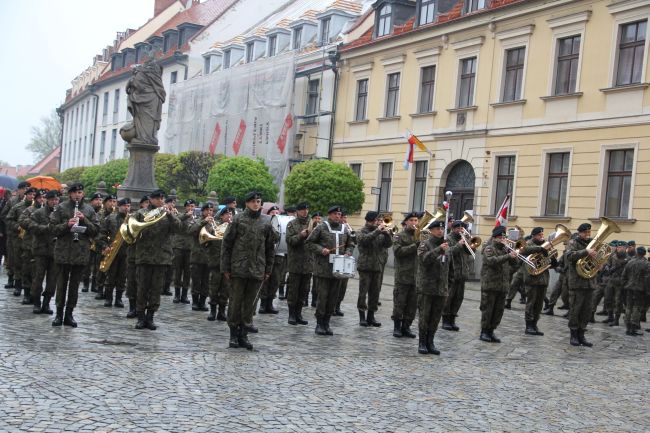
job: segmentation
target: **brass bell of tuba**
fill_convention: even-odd
[[[445,208],[439,207],[434,215],[427,211],[426,210],[416,229],[415,238],[421,241],[425,241],[429,239],[430,235],[426,228],[431,222],[436,221],[444,221],[446,218],[446,213]]]
[[[229,224],[230,223],[224,223],[218,224],[214,221],[209,224],[212,230],[212,234],[208,229],[207,223],[200,231],[199,236],[199,244],[202,245],[206,244],[208,242],[219,240],[223,240],[224,235]]]
[[[527,272],[531,275],[539,275],[551,267],[551,262],[553,258],[557,258],[559,253],[556,247],[570,238],[571,234],[570,230],[565,226],[559,223],[555,228],[555,232],[549,236],[549,240],[544,243],[540,246],[548,251],[547,255],[540,253],[531,254],[526,258],[536,266],[533,267],[526,265]]]
[[[143,230],[157,223],[167,216],[167,210],[163,207],[159,207],[145,214],[143,222],[138,221],[134,218],[128,218],[120,229],[125,242],[131,244],[135,243],[140,236]],[[123,231],[124,224],[126,226]]]
[[[590,279],[596,276],[598,272],[607,262],[610,255],[612,254],[613,250],[608,244],[603,241],[612,233],[618,233],[621,231],[617,224],[608,218],[600,217],[601,225],[595,237],[588,244],[587,249],[596,250],[597,254],[593,259],[591,256],[584,257],[578,260],[576,264],[576,270],[579,276],[586,279]]]

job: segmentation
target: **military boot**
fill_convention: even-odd
[[[486,329],[482,329],[481,332],[479,339],[482,341],[486,342],[490,342],[492,341],[489,333]]]
[[[402,336],[410,338],[414,338],[416,337],[415,333],[412,332],[410,328],[412,322],[404,320],[403,322],[402,320],[402,325],[401,330]]]
[[[285,289],[284,285],[281,285],[278,290],[278,299],[280,300],[282,300],[286,299],[285,293]]]
[[[291,306],[288,307],[289,313],[288,321],[287,323],[291,325],[297,325],[296,314],[295,309],[296,311],[295,307]]]
[[[429,352],[428,348],[427,347],[427,334],[423,334],[421,331],[419,335],[418,353],[423,354],[428,354]]]
[[[451,316],[450,318],[451,328],[452,331],[458,332],[460,329],[456,324],[455,320],[455,316]]]
[[[33,313],[36,314],[41,314],[41,307],[42,309],[41,298],[39,297],[35,297],[33,304]]]
[[[402,336],[402,321],[398,319],[394,319],[394,327],[393,336],[397,338],[401,338]]]
[[[222,304],[219,304],[218,306],[218,310],[216,318],[219,321],[226,321],[227,319],[227,317],[225,313],[226,306]]]
[[[447,330],[452,330],[451,324],[448,316],[443,316],[442,323],[442,329]]]
[[[113,294],[112,290],[107,290],[105,291],[104,302],[104,307],[112,307],[113,301]]]
[[[534,329],[532,322],[528,320],[526,320],[525,334],[530,335],[537,335]]]
[[[312,290],[312,294],[311,305],[312,308],[316,308],[317,304],[317,300],[318,296],[317,292]]]
[[[251,323],[247,324],[242,325],[242,329],[248,333],[258,333],[259,331],[260,330]]]
[[[96,279],[94,276],[91,280],[91,284],[90,289],[91,292],[97,292]]]
[[[143,311],[137,311],[137,322],[135,326],[135,329],[143,329],[146,327],[145,312]]]
[[[273,303],[273,298],[267,298],[266,303],[266,313],[269,314],[278,314],[279,312],[278,310],[274,308]]]
[[[216,313],[217,307],[217,305],[210,304],[210,312],[206,319],[209,321],[215,321],[217,312]]]
[[[626,323],[626,335],[631,336],[632,336],[632,331],[631,333],[632,325],[630,323]]]
[[[30,294],[30,289],[29,287],[25,287],[24,290],[24,294],[23,299],[21,303],[23,305],[29,305],[33,303]]]
[[[375,320],[374,316],[374,312],[370,311],[368,311],[367,318],[367,322],[368,326],[379,327],[381,326],[381,323]]]
[[[593,323],[591,324],[595,323],[595,317],[593,313],[592,313],[589,320],[589,323]]]
[[[526,295],[522,293],[520,296],[520,304],[525,304],[527,303],[527,299]]]
[[[102,300],[105,299],[104,287],[102,286],[97,286],[96,289],[97,294],[94,299],[98,300]]]
[[[614,321],[614,315],[613,311],[609,311],[607,316],[608,316],[607,318],[602,320],[601,323],[610,323]]]
[[[606,316],[610,313],[608,311],[603,308],[602,310],[595,313],[595,315],[600,316]]]
[[[620,313],[616,313],[613,320],[609,323],[609,326],[619,326],[620,322]]]
[[[51,295],[47,294],[44,294],[41,306],[41,314],[51,314],[54,312],[50,309],[50,305]]]
[[[129,299],[129,310],[126,316],[128,318],[133,318],[137,317],[136,306],[136,301],[133,299]]]
[[[206,304],[207,297],[204,295],[199,295],[198,302],[197,310],[200,311],[207,311],[209,310]]]
[[[490,338],[491,342],[496,343],[501,343],[501,340],[494,334],[494,330],[493,329],[488,331],[489,333]]]
[[[593,346],[594,345],[586,340],[584,335],[585,331],[579,329],[577,332],[578,340],[581,346],[590,347],[591,347]]]
[[[326,331],[324,327],[323,326],[323,319],[317,317],[317,324],[315,329],[315,333],[318,335],[326,335]]]
[[[245,328],[241,328],[239,333],[238,340],[239,347],[242,347],[252,351],[253,350],[253,346],[249,341],[247,337],[247,332]]]
[[[162,295],[167,296],[171,296],[172,294],[172,293],[169,286],[165,286],[161,294]]]
[[[634,336],[641,336],[645,335],[640,330],[640,326],[638,327],[635,325],[631,325],[631,335]]]
[[[20,280],[15,280],[14,286],[14,290],[13,295],[18,297],[19,296],[21,295],[22,291],[22,281]]]
[[[323,319],[323,327],[325,330],[326,335],[330,336],[334,335],[334,334],[330,327],[330,321],[331,317],[329,316],[327,316],[327,317]]]
[[[124,305],[122,299],[123,291],[117,290],[116,293],[115,299],[114,306],[118,308],[124,308]]]
[[[15,287],[15,281],[13,277],[14,276],[9,276],[8,279],[7,283],[4,286],[5,289],[11,289]]]
[[[361,310],[359,310],[359,325],[363,327],[365,327],[369,326],[367,321],[366,320],[365,311]]]
[[[579,346],[580,344],[580,342],[578,338],[578,331],[576,330],[570,330],[570,344],[573,346]]]
[[[434,332],[430,332],[428,334],[427,332],[426,346],[429,354],[440,355],[440,351],[435,347],[434,340]]]
[[[68,307],[65,309],[65,313],[63,321],[63,325],[70,326],[74,328],[78,327],[77,326],[77,322],[74,320],[73,313],[73,308]]]
[[[56,309],[56,315],[54,321],[52,322],[52,326],[62,326],[63,322],[63,313],[64,307],[62,306],[57,306]]]
[[[334,316],[343,317],[344,315],[344,314],[341,310],[341,303],[339,302],[336,307],[334,314]]]
[[[545,334],[539,330],[537,325],[537,321],[533,321],[532,323],[534,331],[535,331],[535,335],[542,336]]]
[[[145,327],[152,331],[157,329],[157,327],[154,322],[154,309],[150,308],[146,310],[145,321]]]
[[[174,292],[174,294],[173,303],[177,304],[181,302],[180,297],[181,288],[175,287]]]
[[[85,277],[83,280],[83,287],[81,291],[84,292],[88,292],[89,290],[90,283],[90,279],[89,277]]]
[[[304,320],[302,316],[302,305],[298,304],[295,308],[296,320],[297,323],[301,325],[307,325],[308,323],[308,321]]]
[[[554,305],[550,303],[547,309],[543,311],[543,314],[551,316],[555,315],[554,314]]]
[[[569,305],[567,304],[563,304],[563,305],[557,308],[560,310],[569,310]]]
[[[192,293],[191,296],[192,299],[191,308],[193,311],[197,311],[198,309],[198,294],[196,294]]]
[[[506,299],[505,305],[504,308],[509,309],[511,309],[511,305],[512,299]]]
[[[181,293],[181,295],[180,302],[184,304],[189,304],[190,302],[188,299],[187,295],[188,293],[188,289],[184,287],[183,286]]]
[[[232,348],[239,348],[238,338],[239,328],[235,326],[231,326],[229,325],[230,332],[229,347]]]

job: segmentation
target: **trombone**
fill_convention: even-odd
[[[514,238],[515,236],[515,239],[504,238],[501,242],[510,252],[515,252],[517,258],[527,265],[531,270],[531,271],[535,271],[537,268],[536,264],[527,257],[521,254],[520,251],[525,245],[525,241],[523,240],[524,232],[519,226],[515,226],[515,229],[510,232],[517,232],[512,234]]]
[[[482,239],[478,236],[472,236],[470,232],[463,226],[460,233],[461,237],[464,241],[464,245],[475,260],[476,256],[475,250],[479,248],[482,243]],[[466,224],[470,224],[474,222],[472,215],[465,211],[463,216],[460,221]]]

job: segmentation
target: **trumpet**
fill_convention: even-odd
[[[379,229],[380,231],[388,233],[396,234],[399,230],[399,228],[394,224],[393,219],[391,216],[387,215],[382,218],[382,224],[380,224]]]

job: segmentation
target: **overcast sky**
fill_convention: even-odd
[[[2,88],[2,112],[0,116],[0,159],[14,165],[19,164],[28,165],[34,163],[34,156],[24,148],[29,143],[31,126],[39,125],[41,117],[46,116],[64,101],[66,89],[71,88],[71,81],[87,67],[91,65],[94,55],[101,53],[102,48],[113,43],[116,33],[130,27],[136,29],[153,16],[154,0],[0,0],[0,27],[5,41],[0,63],[0,84]]]

